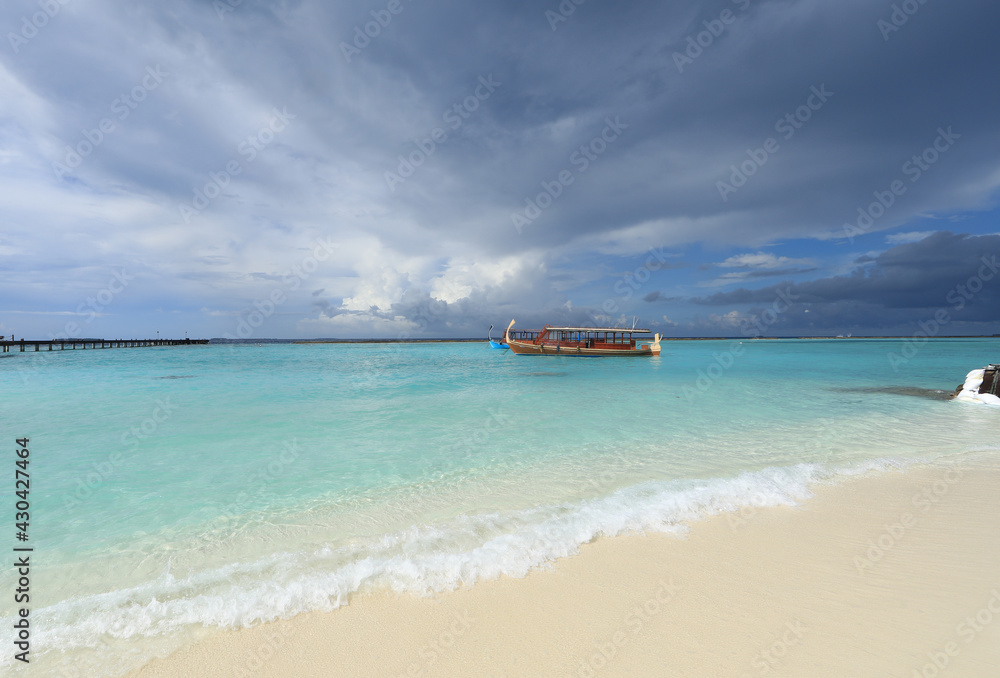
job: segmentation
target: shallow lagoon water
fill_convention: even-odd
[[[997,459],[998,410],[946,399],[969,370],[997,361],[997,339],[933,340],[896,371],[887,356],[902,349],[901,340],[669,341],[658,358],[596,359],[515,356],[480,343],[220,345],[21,354],[0,364],[0,379],[16,397],[3,398],[0,436],[31,438],[34,675],[114,675],[211,631],[338,607],[359,591],[387,589],[418,594],[451,589],[503,574],[520,576],[599,536],[634,531],[683,532],[691,521],[741,507],[805,502],[815,484],[924,463]],[[15,612],[7,599],[0,606],[5,625]],[[0,586],[9,591],[14,582],[6,570]]]

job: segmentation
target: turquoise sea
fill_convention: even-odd
[[[969,371],[1000,359],[998,339],[937,339],[905,348],[903,340],[668,341],[658,358],[595,359],[517,356],[479,343],[219,345],[8,354],[0,359],[0,433],[6,462],[4,544],[14,544],[14,440],[30,438],[32,676],[114,676],[221,628],[235,628],[344,605],[354,593],[379,589],[420,594],[450,590],[504,574],[518,576],[575,551],[596,536],[652,531],[683,534],[689,524],[710,515],[766,505],[807,504],[813,487],[863,473],[887,473],[916,464],[959,461],[1000,466],[1000,410],[946,399]],[[11,633],[16,573],[6,566],[0,573],[0,624]],[[4,674],[14,665],[8,642],[0,664]]]

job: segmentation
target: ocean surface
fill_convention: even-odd
[[[684,533],[690,524],[711,515],[770,505],[807,504],[813,488],[864,473],[892,473],[918,463],[1000,463],[1000,409],[947,400],[969,371],[1000,359],[1000,339],[937,339],[907,347],[902,340],[668,341],[659,358],[575,358],[518,356],[477,343],[407,344],[221,345],[8,354],[0,360],[0,434],[8,467],[14,466],[14,438],[29,437],[32,662],[25,676],[115,676],[221,628],[235,628],[344,605],[357,592],[385,590],[425,595],[504,575],[519,576],[574,552],[595,537],[632,532]],[[15,571],[5,565],[0,574],[0,622],[8,639],[14,618]],[[14,540],[14,473],[9,467],[4,484],[6,562]],[[11,645],[4,640],[0,674],[13,667]]]

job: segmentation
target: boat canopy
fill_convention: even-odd
[[[545,327],[545,330],[552,331],[588,332],[626,333],[630,334],[634,333],[639,334],[652,332],[651,330],[635,328],[635,329],[617,327],[550,327]]]

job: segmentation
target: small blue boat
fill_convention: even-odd
[[[494,325],[490,325],[490,330],[488,334],[488,338],[489,344],[492,349],[509,349],[509,345],[505,343],[497,341],[492,340],[491,333]]]

